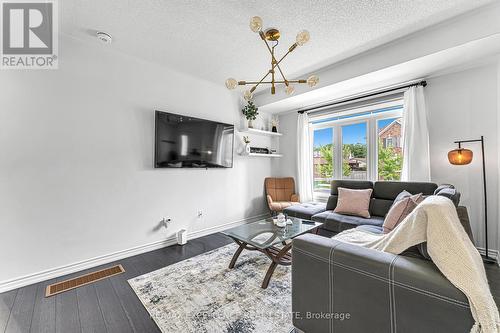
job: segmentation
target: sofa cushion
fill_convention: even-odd
[[[331,194],[334,195],[338,195],[338,188],[359,189],[372,189],[374,184],[370,181],[348,180],[333,180],[331,184]]]
[[[331,209],[313,216],[311,220],[324,223],[323,228],[334,232],[338,232],[349,229],[354,228],[360,225],[369,225],[382,226],[384,218],[379,216],[372,216],[369,218],[365,218],[354,216],[345,215],[334,213]]]
[[[350,215],[355,216],[359,216],[365,218],[370,218],[370,214],[369,210],[370,202],[371,195],[373,191],[372,189],[349,189],[340,187],[338,190],[339,193],[337,205],[334,210],[335,213]]]
[[[394,201],[393,200],[383,199],[373,198],[371,199],[370,208],[370,213],[374,215],[381,216],[386,216],[390,209],[394,203],[396,201],[400,200],[404,198],[412,195],[412,194],[404,190],[402,192],[398,194]]]
[[[425,196],[434,194],[437,187],[436,183],[424,182],[410,182],[388,181],[376,181],[373,186],[374,191],[372,197],[372,201],[370,207],[370,213],[379,216],[385,216],[388,212],[394,201],[398,196],[400,194],[405,191],[411,194],[416,194],[421,193]],[[327,204],[327,209],[329,208]]]
[[[372,215],[381,216],[385,216],[388,212],[394,201],[392,200],[380,199],[376,198],[372,198],[370,204],[370,208],[369,210]]]
[[[309,202],[291,206],[284,209],[283,212],[288,215],[294,217],[310,220],[313,215],[326,211],[326,204],[317,202]]]
[[[373,186],[374,191],[373,193],[373,197],[379,199],[393,200],[394,201],[399,194],[404,191],[414,194],[422,193],[424,196],[433,194],[437,187],[436,183],[426,182],[411,182],[389,181],[376,181]]]
[[[382,234],[383,232],[383,228],[382,226],[370,225],[361,225],[356,228],[357,229],[376,234]]]

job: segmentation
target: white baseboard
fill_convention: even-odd
[[[52,279],[83,270],[91,268],[140,254],[176,244],[177,242],[175,235],[166,239],[120,251],[62,266],[4,281],[0,281],[0,293],[19,288],[36,283]],[[188,240],[197,238],[222,231],[229,228],[251,222],[269,216],[267,213],[235,221],[221,225],[191,232],[188,233]]]

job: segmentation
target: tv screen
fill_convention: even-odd
[[[165,112],[155,111],[155,168],[231,168],[233,164],[234,125],[207,120]]]

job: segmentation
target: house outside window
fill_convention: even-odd
[[[401,131],[402,127],[402,100],[373,106],[367,111],[366,107],[353,110],[349,112],[335,113],[318,119],[312,118],[311,127],[313,142],[313,186],[316,197],[324,197],[330,192],[330,184],[333,179],[378,180],[400,180],[403,156]]]

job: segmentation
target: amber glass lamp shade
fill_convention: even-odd
[[[459,148],[453,150],[448,153],[448,158],[450,163],[454,165],[465,165],[471,163],[473,157],[473,153],[472,151],[468,149]]]

